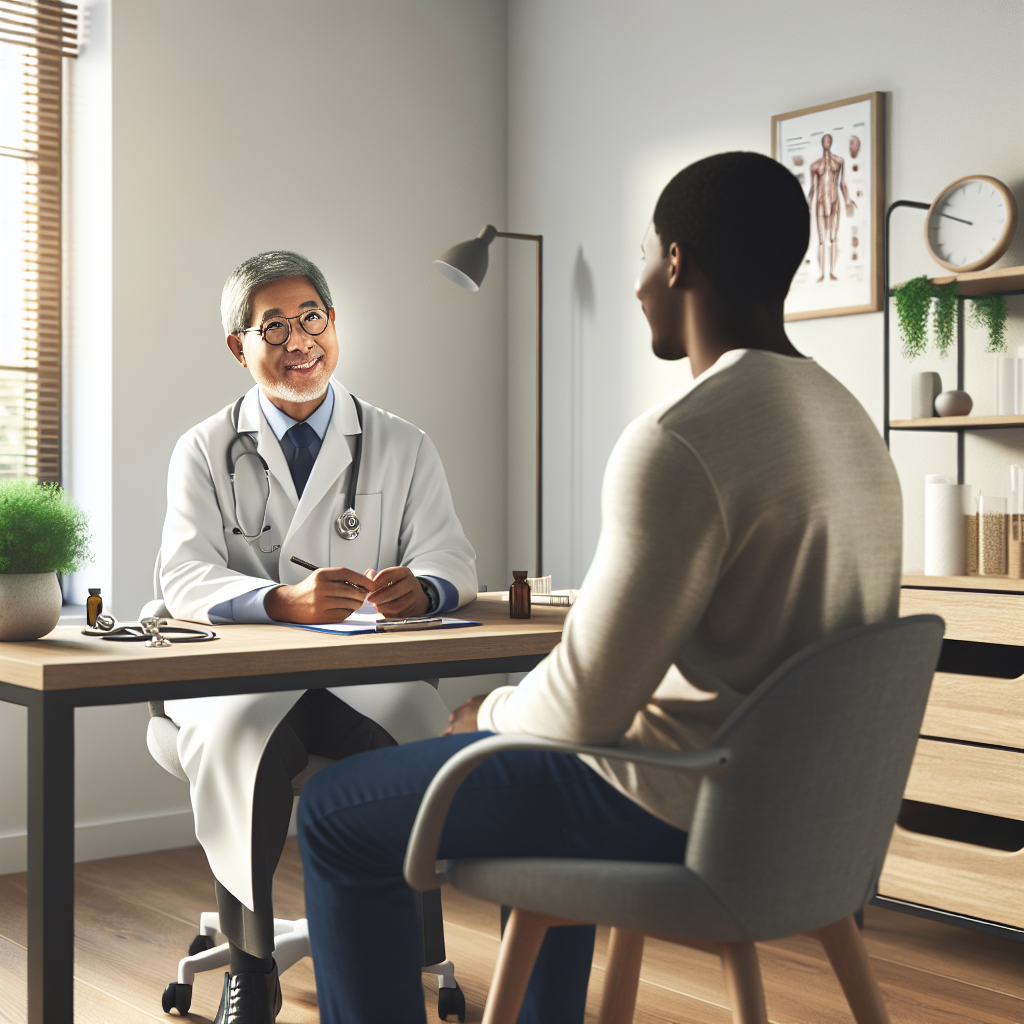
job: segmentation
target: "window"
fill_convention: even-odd
[[[77,55],[77,7],[54,0],[0,0],[0,478],[30,477],[43,481],[60,481],[62,249],[61,244],[62,85],[64,57]]]

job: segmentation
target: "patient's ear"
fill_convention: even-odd
[[[670,246],[667,254],[668,270],[668,284],[671,289],[681,289],[686,286],[690,262],[688,254],[674,241]]]
[[[240,340],[237,335],[232,334],[227,336],[226,341],[227,346],[238,362],[244,367],[247,365],[245,360],[244,351]]]

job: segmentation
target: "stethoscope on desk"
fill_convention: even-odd
[[[277,543],[269,550],[262,547],[261,536],[272,528],[266,521],[270,495],[270,467],[259,453],[253,433],[239,430],[238,425],[240,409],[245,396],[241,397],[232,410],[231,421],[237,435],[228,446],[227,459],[237,525],[232,531],[251,544],[256,540],[262,553],[271,554],[281,547]],[[355,436],[353,457],[344,510],[335,521],[335,530],[343,540],[354,540],[359,536],[361,525],[355,509],[358,478],[361,461],[363,434],[363,415],[360,401],[352,395],[360,430]]]

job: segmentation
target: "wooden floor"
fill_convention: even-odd
[[[174,1020],[159,1009],[163,985],[176,976],[176,965],[196,931],[200,911],[216,909],[212,880],[200,848],[191,848],[77,865],[75,1021],[117,1024]],[[1017,1024],[1024,1020],[1024,945],[868,907],[864,933],[894,1024],[948,1024],[953,1021]],[[692,1022],[726,1024],[731,1018],[717,961],[708,955],[648,940],[635,1019],[639,1022]],[[816,1024],[853,1020],[818,945],[800,937],[759,946],[770,1019],[788,1024]],[[467,999],[468,1021],[479,1021],[499,944],[499,908],[446,890],[444,897],[447,950]],[[0,1022],[23,1024],[27,1018],[25,996],[26,892],[24,875],[0,876]],[[284,1005],[278,1024],[318,1022],[312,963],[307,958],[283,976]],[[303,917],[301,866],[294,840],[290,840],[275,880],[275,904],[280,917]],[[213,972],[197,977],[190,1020],[207,1023],[217,1010],[222,974]],[[594,1021],[603,981],[607,932],[599,931],[586,1020]],[[424,986],[428,1020],[436,1020],[436,985],[432,978]]]

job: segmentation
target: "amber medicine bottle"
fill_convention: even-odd
[[[513,571],[514,579],[509,591],[510,619],[529,619],[531,615],[531,589],[527,581],[527,570]]]
[[[86,603],[86,610],[87,626],[95,628],[98,616],[102,613],[103,605],[100,588],[90,588],[88,592],[89,596]]]

